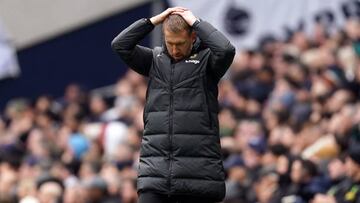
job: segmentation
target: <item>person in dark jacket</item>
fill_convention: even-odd
[[[360,144],[355,145],[350,147],[348,154],[345,161],[346,174],[347,178],[343,180],[339,183],[331,188],[326,194],[317,194],[312,202],[313,203],[324,203],[322,202],[331,203],[360,203]]]
[[[188,203],[213,202],[221,201],[224,197],[225,193],[224,173],[219,135],[218,110],[218,89],[217,84],[232,63],[235,53],[235,48],[221,33],[208,23],[195,17],[189,9],[178,7],[174,7],[166,10],[160,14],[149,19],[145,18],[137,21],[121,32],[112,42],[112,47],[115,51],[133,70],[149,78],[144,115],[144,129],[140,154],[137,186],[140,203],[163,202],[184,202]],[[136,45],[159,24],[163,24],[164,46],[152,49]]]

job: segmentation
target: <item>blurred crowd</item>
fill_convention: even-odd
[[[349,20],[341,30],[330,34],[324,26],[316,25],[311,35],[299,31],[291,34],[285,41],[269,37],[263,39],[257,49],[238,52],[231,68],[219,84],[219,118],[221,142],[226,173],[226,191],[225,203],[260,203],[299,202],[325,203],[338,202],[342,199],[352,202],[360,202],[360,65],[360,25],[358,20]],[[63,97],[59,98],[43,95],[33,100],[21,98],[10,100],[0,115],[0,202],[45,203],[61,202],[68,203],[114,202],[129,203],[137,203],[136,182],[138,161],[143,125],[143,109],[146,95],[147,79],[130,70],[114,84],[113,96],[88,91],[77,84],[71,84],[65,89]]]

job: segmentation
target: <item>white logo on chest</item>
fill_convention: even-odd
[[[185,63],[192,63],[197,64],[201,62],[198,60],[185,60]]]

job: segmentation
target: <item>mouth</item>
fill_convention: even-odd
[[[176,59],[178,59],[182,58],[182,55],[174,55],[173,57]]]

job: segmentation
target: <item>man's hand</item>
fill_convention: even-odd
[[[181,16],[187,23],[188,25],[193,26],[193,25],[197,19],[194,15],[190,10],[186,9],[187,10],[177,10],[172,12],[172,14],[176,14]]]
[[[187,10],[186,8],[180,7],[172,7],[167,9],[161,13],[157,15],[152,17],[153,18],[150,18],[151,23],[155,25],[161,24],[167,17],[169,15],[176,12],[183,12]]]

